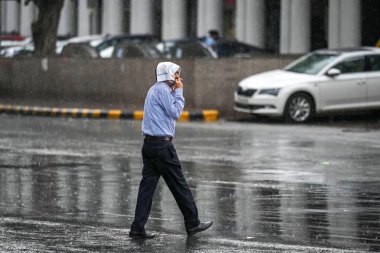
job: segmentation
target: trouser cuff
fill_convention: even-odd
[[[196,227],[200,224],[200,220],[198,218],[197,220],[191,221],[185,221],[185,227],[186,229],[190,229]]]

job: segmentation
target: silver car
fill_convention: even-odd
[[[234,94],[235,106],[236,111],[262,115],[283,117],[290,122],[301,123],[308,121],[315,114],[354,110],[380,109],[380,48],[363,47],[358,49],[318,50],[310,53],[295,61],[283,69],[271,71],[251,76],[242,80]]]

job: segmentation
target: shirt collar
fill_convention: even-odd
[[[166,89],[171,92],[174,91],[168,86],[170,85],[168,85],[163,81],[161,81],[156,84],[163,85],[165,88]]]

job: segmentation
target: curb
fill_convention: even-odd
[[[76,118],[113,119],[124,119],[143,120],[143,111],[139,111],[127,112],[120,110],[87,109],[71,108],[42,107],[34,106],[26,106],[4,105],[0,105],[0,113],[14,114],[34,116],[66,117]],[[183,111],[182,115],[180,116],[179,121],[204,121],[208,122],[217,121],[219,118],[219,112],[216,110],[201,110],[203,111],[195,112]]]

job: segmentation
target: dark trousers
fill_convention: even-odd
[[[184,217],[186,229],[191,228],[199,225],[198,212],[194,199],[183,174],[181,165],[172,142],[168,141],[151,141],[145,140],[142,149],[143,164],[142,177],[139,188],[134,220],[131,227],[131,231],[141,232],[145,231],[144,226],[148,219],[150,213],[154,192],[160,176],[162,176],[174,197]]]

